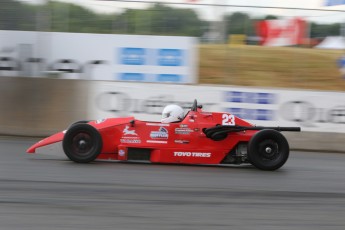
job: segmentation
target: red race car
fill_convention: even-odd
[[[185,116],[180,106],[172,105],[168,106],[164,109],[162,122],[152,122],[137,120],[132,117],[103,119],[94,121],[80,121],[73,124],[66,130],[58,133],[36,143],[27,150],[28,153],[36,153],[48,150],[55,146],[59,146],[70,160],[80,163],[86,163],[94,161],[95,159],[127,161],[144,161],[156,163],[199,164],[236,164],[249,163],[262,170],[275,170],[283,166],[289,157],[289,144],[280,131],[300,131],[300,127],[265,127],[255,126],[238,117],[226,112],[206,112],[202,110],[202,106],[198,106],[196,99],[191,108]]]

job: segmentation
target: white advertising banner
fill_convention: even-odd
[[[32,32],[24,31],[0,31],[0,76],[40,76],[48,74],[53,74],[58,75],[63,78],[74,79],[79,79],[119,81],[151,82],[168,83],[196,83],[197,79],[198,60],[197,59],[197,39],[192,37],[162,36],[128,35],[100,34],[72,33]]]
[[[192,105],[195,98],[201,101],[205,109],[211,111],[216,111],[219,107],[219,91],[215,88],[199,86],[174,85],[170,84],[138,83],[105,82],[98,81],[100,82],[94,82],[89,93],[89,119],[100,119],[110,117],[134,116],[138,119],[150,121],[160,121],[162,112],[164,107],[169,104],[177,104],[181,106],[187,111]]]
[[[229,112],[259,126],[298,126],[302,128],[302,131],[345,133],[345,93],[335,92],[321,92],[290,90],[277,90],[254,88],[202,86],[189,86],[141,83],[99,82],[95,81],[89,94],[89,119],[97,119],[110,117],[133,116],[138,119],[145,120],[160,121],[162,109],[169,104],[178,104],[187,110],[191,106],[194,99],[198,99],[199,104],[203,104],[204,110],[212,112]]]
[[[272,90],[249,88],[229,88],[221,90],[222,97],[220,105],[220,110],[229,112],[248,120],[257,125],[272,126],[297,126],[301,127],[303,131],[324,132],[330,132],[345,133],[345,93],[337,92],[300,91],[296,90]]]

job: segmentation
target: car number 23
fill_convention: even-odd
[[[235,124],[235,116],[230,114],[223,114],[222,117],[222,125],[229,125],[234,126]]]

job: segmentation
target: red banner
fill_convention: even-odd
[[[293,45],[302,44],[305,37],[306,26],[306,22],[304,20],[297,18],[293,19],[285,20],[270,20],[260,21],[257,25],[257,32],[261,39],[261,45],[268,46],[288,46]]]

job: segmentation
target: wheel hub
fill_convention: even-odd
[[[266,147],[265,152],[266,150],[266,153],[270,154],[272,152],[272,148],[270,147]]]
[[[92,148],[92,144],[91,137],[88,133],[77,133],[73,139],[73,152],[78,155],[80,155],[87,154],[90,150]]]
[[[260,148],[260,152],[263,158],[270,159],[274,158],[279,151],[278,150],[278,144],[271,140],[267,140],[262,142]]]
[[[86,141],[82,139],[82,140],[79,141],[79,147],[82,151],[83,150],[86,148],[87,144],[87,142]]]

